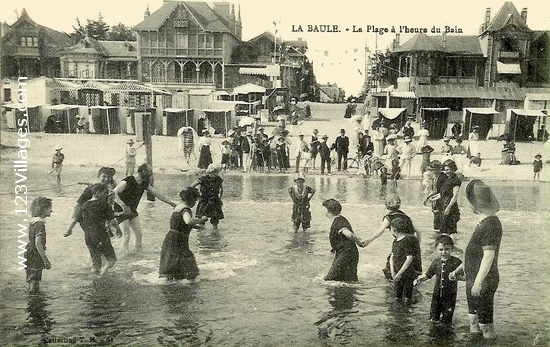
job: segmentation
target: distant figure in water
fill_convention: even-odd
[[[55,149],[55,154],[53,155],[51,171],[50,169],[49,174],[50,174],[55,171],[56,173],[56,178],[58,183],[62,182],[61,181],[60,175],[61,175],[62,168],[62,164],[65,158],[63,153],[61,153],[62,147],[56,144]]]
[[[199,274],[199,272],[194,255],[189,248],[189,235],[192,229],[203,229],[207,217],[197,218],[193,218],[192,210],[199,197],[198,189],[190,187],[179,192],[181,202],[174,209],[170,219],[170,230],[166,236],[162,247],[160,260],[159,277],[169,280],[194,280]]]
[[[329,271],[324,280],[333,281],[354,282],[358,280],[357,273],[357,267],[359,259],[359,254],[357,246],[366,247],[360,238],[355,235],[349,222],[345,217],[341,215],[342,207],[340,203],[334,199],[328,199],[322,203],[326,210],[326,217],[332,220],[332,224],[330,228],[329,238],[331,247],[331,252],[336,255]]]
[[[305,184],[305,178],[303,174],[300,174],[294,179],[295,185],[288,189],[289,194],[293,202],[292,218],[294,231],[297,232],[301,224],[303,231],[307,231],[310,227],[311,220],[310,203],[311,198],[315,195],[315,189]]]
[[[213,164],[210,164],[206,171],[206,175],[200,177],[189,186],[193,189],[200,185],[200,199],[196,211],[197,217],[200,218],[204,217],[209,218],[214,230],[218,229],[219,220],[224,219],[224,214],[222,208],[223,203],[221,199],[223,195],[223,179],[218,175],[221,170],[221,166]]]

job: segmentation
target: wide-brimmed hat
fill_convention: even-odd
[[[298,133],[300,134],[297,136],[302,137],[305,135],[303,133]]]
[[[101,167],[98,171],[98,176],[104,173],[105,174],[111,176],[115,176],[113,175],[117,172],[116,171],[114,168],[110,167]]]
[[[398,137],[394,134],[389,134],[386,138],[386,140],[396,140],[397,138]]]
[[[404,139],[404,141],[405,143],[412,142],[412,138],[408,136],[407,135]]]
[[[494,195],[490,187],[482,181],[478,179],[473,179],[466,187],[466,196],[468,201],[474,209],[483,213],[490,214],[496,213],[500,208],[499,202]]]
[[[320,137],[323,139],[328,139],[328,135],[324,134]]]
[[[212,163],[207,167],[206,172],[207,174],[215,172],[220,171],[221,168],[216,164]]]
[[[305,181],[305,176],[302,174],[298,174],[294,179],[294,181],[300,180],[300,179],[304,181]]]
[[[539,158],[538,159],[542,158],[542,155],[539,153],[535,155],[535,158]]]
[[[127,144],[134,143],[134,140],[132,139],[128,139],[127,142]]]
[[[313,129],[313,133],[318,133],[318,129],[314,128],[316,129]]]
[[[437,160],[434,160],[430,162],[429,167],[430,170],[438,169],[442,169],[442,164],[441,162]]]
[[[54,149],[55,151],[60,150],[63,148],[59,145],[55,145]]]
[[[441,140],[444,142],[450,142],[450,139],[446,137]]]
[[[421,148],[421,153],[432,153],[434,150],[434,148],[428,145],[426,145]]]

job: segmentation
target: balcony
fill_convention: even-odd
[[[440,76],[436,78],[436,84],[444,84],[463,85],[477,85],[477,78],[473,76]]]
[[[520,53],[519,52],[515,52],[501,51],[500,53],[499,51],[498,58],[501,59],[519,59],[520,55]]]
[[[140,51],[142,56],[167,57],[186,57],[209,58],[223,58],[223,48],[150,48],[146,48],[142,47]]]

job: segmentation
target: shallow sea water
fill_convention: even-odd
[[[36,176],[31,179],[35,189],[49,189],[42,193],[54,199],[54,212],[47,222],[48,248],[52,269],[43,272],[42,294],[32,298],[27,294],[24,271],[17,271],[17,217],[13,212],[9,184],[1,188],[0,281],[0,345],[38,345],[47,340],[75,338],[81,344],[123,346],[127,345],[236,346],[386,346],[416,345],[455,346],[484,345],[469,336],[464,282],[459,283],[459,295],[452,331],[430,326],[428,319],[433,281],[426,282],[415,288],[414,303],[408,308],[393,303],[391,285],[384,280],[381,270],[391,247],[392,236],[386,233],[360,252],[359,282],[352,284],[328,283],[322,280],[333,260],[328,239],[329,220],[324,216],[322,200],[333,197],[342,202],[343,212],[360,238],[370,236],[378,227],[385,212],[383,201],[392,188],[381,189],[378,181],[358,178],[309,176],[306,183],[318,189],[312,203],[312,231],[293,233],[290,220],[291,205],[287,192],[293,177],[261,175],[224,175],[224,218],[216,235],[208,224],[207,230],[190,234],[190,248],[195,254],[201,274],[197,283],[166,284],[158,278],[159,252],[169,224],[170,207],[160,202],[142,201],[138,209],[144,233],[143,253],[120,258],[111,274],[95,280],[89,275],[88,254],[82,232],[76,226],[71,237],[63,238],[75,202],[84,186],[56,187],[49,176]],[[516,346],[549,345],[549,276],[548,185],[535,183],[490,181],[501,204],[499,215],[505,228],[499,260],[501,283],[496,295],[495,323],[499,345]],[[412,217],[416,227],[422,231],[423,266],[427,267],[434,256],[431,211],[422,205],[420,181],[400,181],[397,190],[403,201],[402,209]],[[458,249],[464,249],[478,218],[469,210],[462,190],[459,202],[462,214],[457,242]],[[177,192],[193,181],[193,175],[155,175],[156,187],[175,199]],[[83,172],[70,181],[86,181],[91,175]],[[115,251],[119,249],[118,240],[114,240]]]

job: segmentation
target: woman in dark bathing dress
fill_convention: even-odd
[[[200,219],[193,218],[191,209],[195,204],[199,196],[198,190],[194,188],[183,189],[179,194],[182,202],[175,207],[170,219],[170,230],[166,236],[162,247],[159,272],[159,277],[171,280],[180,280],[184,279],[191,280],[198,276],[199,272],[193,253],[189,248],[189,234],[193,228],[198,229],[204,228],[205,217]]]

